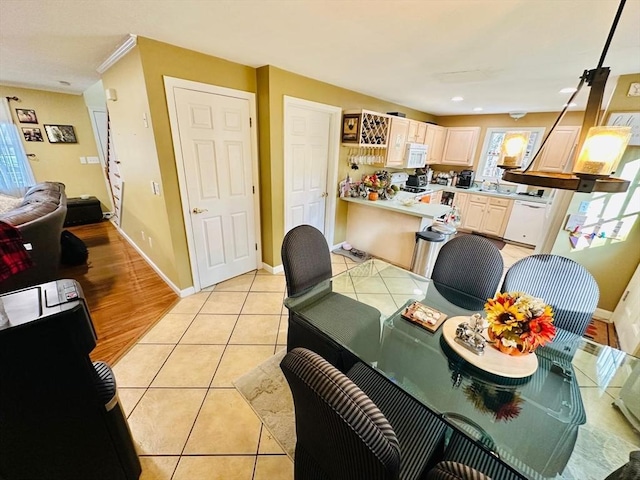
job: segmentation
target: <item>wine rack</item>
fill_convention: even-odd
[[[363,110],[355,114],[345,112],[343,124],[343,143],[352,146],[370,147],[379,148],[386,148],[388,139],[389,129],[391,118],[387,115],[371,111]],[[357,135],[348,135],[347,132],[353,132],[354,128],[351,124],[355,117],[359,122]]]

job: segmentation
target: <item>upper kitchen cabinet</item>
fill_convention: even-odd
[[[386,147],[387,145],[391,116],[375,112],[362,110],[357,112],[345,112],[343,116],[342,143],[349,146],[376,147]]]
[[[480,132],[480,127],[449,127],[447,130],[442,159],[440,163],[448,165],[467,166],[472,166]]]
[[[427,129],[427,124],[423,122],[413,120],[409,120],[409,129],[408,133],[407,142],[414,143],[425,144],[425,137]]]
[[[444,147],[447,128],[431,124],[425,124],[426,128],[424,144],[428,146],[427,157],[427,163],[430,164],[441,163]]]
[[[579,134],[581,127],[577,126],[565,126],[561,127],[557,127],[550,135],[537,160],[533,168],[540,171],[563,173],[569,165],[572,165],[572,161],[574,156]]]
[[[400,117],[392,117],[390,120],[390,126],[388,138],[387,154],[385,166],[396,168],[403,168],[407,140],[410,128],[411,120]]]

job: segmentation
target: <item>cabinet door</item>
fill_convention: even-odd
[[[443,164],[465,166],[471,166],[473,162],[479,135],[480,127],[451,127],[447,129],[445,144],[441,162]]]
[[[413,143],[417,143],[418,131],[420,122],[412,120],[409,120],[409,125],[407,138],[407,142]]]
[[[426,132],[427,128],[427,124],[423,122],[417,122],[417,132],[415,140],[415,143],[424,144],[425,142]]]
[[[389,142],[387,148],[387,155],[385,165],[391,167],[402,168],[404,161],[405,150],[410,121],[406,119],[398,117],[391,118],[391,124],[389,132]]]
[[[503,237],[504,233],[506,229],[513,204],[513,201],[504,199],[490,199],[485,210],[481,232],[499,237]]]
[[[465,229],[479,231],[481,230],[482,223],[483,221],[484,211],[486,207],[486,201],[482,202],[470,201],[466,209],[466,214],[463,218],[463,226]]]
[[[426,128],[424,144],[428,146],[427,159],[427,163],[430,164],[441,163],[444,145],[447,128],[439,126],[428,124]]]
[[[577,144],[580,127],[557,127],[552,133],[543,149],[537,162],[536,170],[561,173],[565,172],[572,163],[573,158],[575,154],[575,148]]]

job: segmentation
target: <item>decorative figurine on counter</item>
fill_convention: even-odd
[[[484,322],[480,314],[476,313],[471,316],[468,322],[461,322],[456,329],[456,336],[455,341],[477,355],[483,355],[487,341],[481,333],[485,329]]]

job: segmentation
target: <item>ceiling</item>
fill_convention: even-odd
[[[130,33],[255,67],[269,65],[436,115],[473,115],[475,107],[483,107],[482,114],[516,111],[559,111],[570,95],[558,93],[561,88],[576,86],[583,71],[596,67],[618,5],[618,0],[135,0],[0,0],[0,84],[80,94],[99,79],[96,69]],[[618,75],[640,72],[640,0],[628,0],[604,65],[612,68],[607,92],[611,93]],[[588,92],[586,88],[577,98],[577,110],[583,110]],[[463,101],[451,102],[453,96],[463,96]]]

